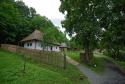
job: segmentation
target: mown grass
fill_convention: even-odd
[[[89,84],[89,83],[87,79],[87,77],[85,80],[81,80],[79,79],[81,72],[74,66],[70,64],[67,65],[67,69],[65,70],[57,69],[51,66],[45,65],[47,64],[38,63],[28,60],[26,62],[26,68],[25,73],[21,70],[23,70],[23,64],[24,62],[22,58],[19,54],[12,53],[7,51],[0,50],[0,84]]]
[[[70,57],[78,62],[80,62],[80,51],[68,51],[67,50],[66,55]]]

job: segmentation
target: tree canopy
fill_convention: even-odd
[[[77,1],[69,0],[61,0],[60,11],[66,15],[64,21],[62,21],[62,26],[65,27],[67,32],[71,35],[75,33],[76,33],[76,38],[79,43],[82,44],[83,48],[88,55],[91,56],[93,55],[88,53],[94,52],[93,51],[94,49],[98,47],[98,45],[102,45],[102,47],[108,50],[109,49],[112,54],[119,52],[119,49],[125,46],[125,41],[124,36],[125,28],[124,24],[125,20],[125,5],[124,7],[125,1],[123,0],[85,0],[75,0]]]

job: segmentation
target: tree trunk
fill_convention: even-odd
[[[85,50],[86,60],[88,63],[91,63],[91,60],[93,56],[92,51],[90,48],[86,48]]]
[[[116,52],[116,59],[119,58],[120,52],[119,54],[119,49],[117,47]]]
[[[92,53],[92,49],[90,47],[90,43],[89,36],[90,38],[90,33],[83,33],[83,40],[82,38],[83,42],[83,45],[82,43],[83,47],[84,49],[85,47],[85,58],[87,59],[85,59],[87,63],[91,63],[92,56],[93,54]],[[85,41],[85,42],[84,43],[84,41]]]
[[[90,50],[86,49],[85,50],[86,62],[89,62],[89,51]]]
[[[119,49],[117,48],[118,49],[114,49],[114,51],[112,53],[114,59],[117,60],[118,56],[119,58],[120,52],[119,54]]]

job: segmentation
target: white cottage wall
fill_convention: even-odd
[[[31,41],[29,42],[25,42],[24,44],[24,48],[35,49],[35,41]],[[31,44],[31,45],[30,46],[30,44]]]
[[[24,44],[24,48],[34,49],[43,50],[43,47],[41,46],[41,42],[39,41],[28,41],[30,42],[25,42]],[[46,51],[55,51],[59,52],[60,50],[59,46],[53,45],[51,46],[46,46],[44,49]],[[51,47],[52,47],[52,48],[51,49]]]
[[[36,49],[43,50],[43,47],[41,47],[41,42],[40,41],[36,41]]]
[[[53,46],[53,49],[51,50],[56,51],[60,51],[59,48],[59,46]]]

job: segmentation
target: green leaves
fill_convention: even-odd
[[[61,43],[67,41],[67,40],[64,34],[56,28],[53,27],[49,28],[51,27],[44,29],[42,29],[42,30],[44,34],[44,41],[48,42],[57,43]]]
[[[60,11],[63,13],[67,12],[65,20],[62,23],[62,24],[66,29],[67,32],[72,35],[72,34],[76,33],[76,39],[81,43],[83,44],[81,45],[85,47],[83,48],[89,47],[93,49],[96,43],[97,42],[95,42],[98,36],[98,34],[100,30],[100,29],[97,24],[97,17],[95,16],[95,12],[96,10],[94,1],[84,0],[79,0],[75,1],[71,0],[61,0],[61,2]]]
[[[72,35],[75,31],[76,35],[75,37],[79,43],[80,44],[82,45],[84,49],[95,49],[98,45],[102,45],[101,47],[105,48],[106,49],[114,50],[114,52],[118,51],[118,49],[123,48],[125,45],[125,41],[123,32],[125,32],[125,24],[124,26],[125,18],[125,1],[123,0],[75,0],[77,1],[69,0],[61,0],[60,11],[66,15],[65,18],[65,19],[62,23],[63,27],[65,27],[67,32]]]

